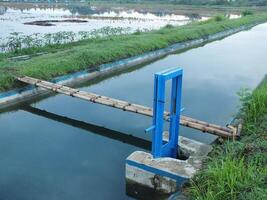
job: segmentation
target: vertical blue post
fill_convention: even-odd
[[[172,146],[171,153],[171,157],[177,157],[178,148],[179,128],[180,116],[181,108],[181,104],[182,84],[182,75],[177,77],[172,80],[172,88],[171,99],[170,118],[169,137],[169,141],[173,143],[171,146]]]
[[[157,74],[155,74],[154,87],[154,93],[154,100],[153,119],[153,123],[155,128],[153,131],[152,153],[154,156],[155,157],[161,157],[161,149],[163,137],[163,127],[164,123],[163,118],[164,113],[165,95],[165,82],[164,77]]]
[[[153,117],[153,127],[152,150],[152,154],[154,158],[165,157],[170,157],[177,158],[178,146],[179,128],[181,105],[182,83],[183,70],[180,68],[176,68],[174,69],[166,70],[166,71],[155,74],[154,83],[154,94]],[[171,96],[170,117],[169,138],[168,142],[164,144],[163,140],[164,124],[164,113],[165,97],[165,93],[166,81],[172,80]]]

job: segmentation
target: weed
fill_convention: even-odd
[[[216,16],[215,15],[214,20],[219,22],[220,21],[226,20],[227,18],[226,17],[222,15],[217,15],[219,16]]]
[[[228,141],[221,145],[215,145],[215,149],[206,161],[204,169],[194,178],[189,189],[192,198],[200,200],[229,200],[248,199],[262,200],[267,198],[266,180],[267,180],[267,127],[267,78],[258,88],[257,88],[252,92],[247,89],[242,89],[239,93],[242,106],[241,113],[244,120],[244,128],[241,135],[242,137],[240,141]]]
[[[244,16],[253,15],[254,13],[253,12],[249,10],[246,10],[242,12],[242,16]]]
[[[25,52],[25,49],[34,49],[47,46],[50,47],[54,45],[60,45],[70,43],[77,41],[89,39],[93,39],[125,34],[129,34],[131,30],[128,26],[128,28],[116,27],[117,28],[108,27],[104,27],[99,29],[95,29],[91,31],[81,31],[77,33],[70,31],[63,31],[54,33],[50,33],[42,35],[37,33],[30,35],[25,35],[21,33],[17,32],[11,33],[9,37],[7,38],[7,42],[0,45],[0,48],[5,52],[11,52],[16,53]]]

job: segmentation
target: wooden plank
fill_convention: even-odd
[[[78,98],[88,101],[112,107],[126,111],[140,114],[152,117],[153,116],[153,112],[152,108],[141,105],[136,104],[132,104],[126,101],[116,99],[96,94],[83,91],[79,91],[78,89],[71,88],[66,86],[45,81],[26,76],[17,78],[19,81],[37,86],[43,88],[59,93]],[[218,136],[225,137],[232,137],[236,135],[235,128],[227,127],[223,127],[218,125],[212,124],[185,116],[181,115],[180,124],[181,125],[202,131],[203,132],[207,132]],[[164,114],[164,119],[169,120],[170,113],[165,111]]]

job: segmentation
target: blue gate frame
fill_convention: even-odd
[[[179,127],[181,107],[182,82],[183,70],[180,68],[173,68],[168,70],[155,74],[154,81],[154,95],[153,118],[153,124],[151,128],[148,129],[153,131],[152,148],[152,154],[154,158],[164,157],[168,157],[177,158],[178,149]],[[169,137],[169,141],[165,144],[163,140],[164,122],[164,113],[165,97],[165,93],[166,83],[169,79],[172,81],[171,95],[170,116]]]

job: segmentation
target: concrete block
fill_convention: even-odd
[[[133,152],[126,160],[126,177],[127,191],[128,195],[133,196],[139,199],[148,199],[144,196],[151,197],[155,194],[155,197],[160,197],[171,194],[178,191],[185,182],[192,178],[201,167],[202,165],[202,160],[212,149],[211,145],[204,144],[194,140],[184,137],[180,136],[179,141],[180,151],[185,155],[187,155],[187,159],[183,160],[166,157],[154,159],[152,155],[146,152],[140,151]],[[168,133],[164,133],[165,142],[168,140]]]

